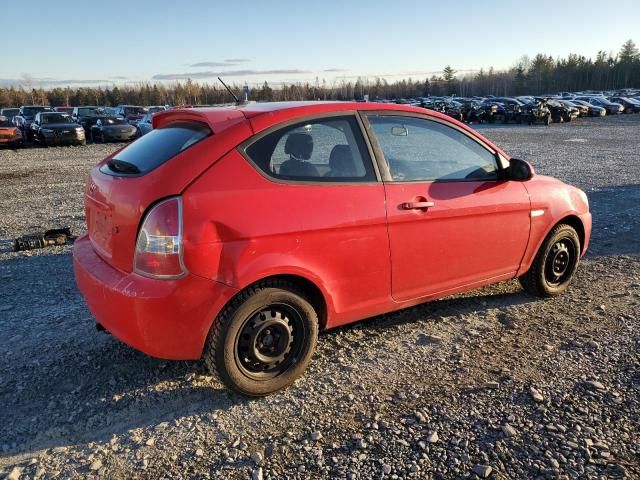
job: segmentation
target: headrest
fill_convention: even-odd
[[[335,145],[330,153],[329,164],[331,171],[336,172],[341,172],[343,176],[357,176],[355,165],[351,149],[348,145]]]
[[[297,159],[304,160],[308,160],[311,156],[313,149],[313,140],[310,134],[306,133],[290,133],[285,144],[285,154],[291,155]]]

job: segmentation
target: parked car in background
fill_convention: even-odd
[[[8,146],[12,148],[16,148],[22,146],[24,142],[23,136],[21,130],[7,117],[3,115],[0,115],[0,146]]]
[[[560,103],[566,107],[570,109],[575,109],[577,112],[577,117],[584,117],[589,116],[589,107],[588,107],[584,105],[580,105],[569,100],[556,100]]]
[[[125,119],[131,124],[135,124],[143,117],[146,112],[145,108],[141,106],[127,105],[120,105],[114,108],[116,108],[115,114],[121,116]]]
[[[582,100],[594,105],[604,108],[607,112],[607,114],[620,114],[624,111],[624,107],[618,103],[614,103],[601,96],[585,96],[581,97],[577,97],[576,100]]]
[[[165,111],[154,115],[155,130],[103,160],[91,170],[84,192],[88,233],[75,241],[73,254],[76,282],[99,326],[133,347],[160,358],[199,359],[229,387],[247,396],[262,396],[286,387],[302,374],[312,357],[319,331],[507,279],[518,278],[528,293],[547,298],[566,291],[589,244],[591,221],[586,193],[551,177],[536,174],[527,162],[512,158],[473,129],[442,114],[406,105],[346,102],[272,102],[235,107]],[[377,146],[369,150],[367,137]]]
[[[90,136],[92,124],[93,126],[98,119],[104,117],[106,114],[104,108],[96,106],[84,106],[80,107],[74,107],[73,111],[71,115],[74,121],[80,124],[84,128],[86,136]]]
[[[13,122],[14,117],[19,114],[19,108],[4,108],[0,109],[0,116],[5,116],[8,120]]]
[[[45,147],[55,145],[86,145],[86,140],[84,128],[73,120],[71,116],[65,113],[51,112],[38,112],[31,125],[32,137],[35,142]]]
[[[492,102],[499,103],[503,106],[504,110],[503,115],[503,119],[504,123],[514,122],[517,123],[521,123],[526,118],[525,103],[517,98],[509,97],[496,97],[491,99]]]
[[[50,106],[33,105],[31,106],[21,106],[18,115],[15,116],[13,120],[15,125],[20,129],[25,141],[29,141],[33,140],[31,126],[32,123],[39,112],[51,112],[53,111]]]
[[[137,126],[139,131],[139,135],[142,136],[150,132],[153,128],[152,124],[152,120],[153,112],[150,112],[145,114],[143,118],[137,123]]]
[[[170,109],[170,107],[168,106],[150,106],[146,108],[147,113],[156,113],[162,111],[164,111]]]
[[[567,106],[559,100],[555,99],[547,99],[546,105],[549,109],[551,113],[551,117],[553,122],[559,123],[564,122],[570,122],[574,119],[578,117],[579,112],[576,107],[569,107]]]
[[[53,108],[55,112],[66,113],[70,115],[72,115],[73,111],[74,111],[74,107],[68,106],[57,106]]]
[[[599,106],[593,105],[588,102],[584,101],[585,100],[572,99],[571,102],[579,106],[583,106],[588,108],[588,115],[594,117],[605,116],[607,112],[605,108]]]
[[[110,116],[105,116],[98,119],[91,127],[91,138],[93,142],[99,142],[104,143],[110,141],[129,141],[138,137],[138,131],[136,126],[128,124],[126,120],[120,117]]]
[[[526,121],[530,125],[540,122],[548,126],[552,123],[552,113],[547,105],[548,99],[544,97],[535,97],[533,100],[525,104],[523,116],[523,121]]]
[[[625,113],[640,113],[640,101],[633,98],[625,97],[614,97],[609,97],[609,99],[612,102],[621,104],[624,108]]]

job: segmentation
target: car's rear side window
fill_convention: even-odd
[[[371,158],[364,142],[360,128],[354,116],[334,116],[305,121],[283,127],[261,137],[246,148],[245,153],[260,170],[270,177],[283,180],[321,182],[339,182],[346,183],[375,181],[376,177]]]
[[[212,134],[211,130],[206,124],[197,122],[173,122],[161,128],[154,130],[127,146],[113,157],[114,163],[127,165],[129,173],[134,172],[138,174],[144,174],[158,167],[185,150]],[[113,168],[109,163],[102,167],[104,172],[111,174],[126,173]]]

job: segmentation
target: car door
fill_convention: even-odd
[[[358,119],[354,112],[340,112],[296,119],[270,128],[250,140],[239,150],[269,182],[245,187],[236,186],[232,197],[225,201],[238,206],[219,214],[218,223],[227,224],[222,215],[228,215],[240,238],[252,237],[252,257],[259,259],[262,252],[277,252],[283,267],[303,262],[303,268],[319,278],[330,295],[333,308],[331,326],[379,313],[381,305],[388,306],[391,279],[384,189]],[[230,170],[229,176],[238,175]]]
[[[498,154],[470,134],[443,120],[421,116],[407,116],[387,113],[365,114],[367,128],[375,149],[385,185],[385,190],[392,275],[392,297],[398,301],[439,294],[462,287],[513,277],[518,269],[528,241],[530,226],[530,202],[525,186],[520,182],[500,179]]]

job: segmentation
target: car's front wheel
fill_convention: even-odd
[[[565,224],[560,224],[553,229],[546,238],[536,256],[528,272],[518,278],[526,293],[541,297],[552,297],[563,293],[568,287],[578,267],[581,252],[580,239],[576,231],[572,226]]]
[[[263,396],[285,388],[300,376],[310,361],[318,338],[318,316],[306,294],[294,284],[287,281],[273,279],[260,282],[248,288],[232,299],[215,320],[208,337],[204,355],[205,364],[212,374],[216,375],[231,389],[248,396]]]

